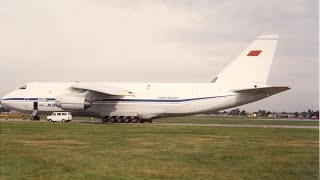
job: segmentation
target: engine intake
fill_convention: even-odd
[[[89,108],[92,104],[92,103],[88,101],[84,98],[80,97],[64,96],[61,96],[56,98],[56,106],[61,108],[65,110],[83,110]]]

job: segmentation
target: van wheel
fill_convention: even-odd
[[[65,122],[64,118],[63,120],[62,118],[62,122]]]

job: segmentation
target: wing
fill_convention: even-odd
[[[107,85],[103,84],[95,83],[78,83],[71,86],[72,89],[85,90],[91,91],[108,95],[115,96],[132,96],[133,94],[134,93],[127,90],[120,88]]]
[[[56,106],[61,108],[65,110],[81,110],[86,109],[92,106],[92,102],[94,102],[102,100],[110,97],[111,96],[133,96],[135,95],[131,92],[124,89],[112,86],[99,83],[78,83],[71,85],[70,88],[78,91],[58,96],[56,98]]]

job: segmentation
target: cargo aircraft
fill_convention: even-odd
[[[267,81],[279,35],[272,34],[257,37],[249,47],[243,51],[240,55],[208,83],[97,83],[70,82],[62,83],[29,83],[14,91],[4,96],[1,101],[2,106],[8,110],[13,110],[31,114],[32,119],[39,119],[39,115],[47,115],[57,111],[65,111],[72,112],[73,116],[84,116],[101,118],[103,122],[152,122],[152,119],[166,117],[183,116],[214,112],[246,104],[266,98],[273,95],[291,89],[286,86],[273,86],[267,85]]]

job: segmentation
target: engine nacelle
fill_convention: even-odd
[[[88,101],[84,98],[80,97],[66,96],[61,96],[56,98],[56,106],[61,108],[65,110],[83,110],[89,108],[92,104],[92,103]]]

